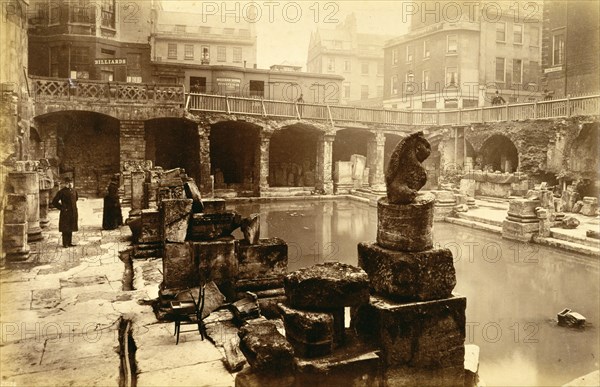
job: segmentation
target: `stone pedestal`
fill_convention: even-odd
[[[584,197],[583,200],[583,204],[582,208],[580,212],[582,215],[591,216],[596,216],[596,215],[598,211],[598,199],[595,197]]]
[[[184,242],[187,234],[190,215],[192,208],[192,199],[166,199],[161,202],[160,213],[160,223],[162,238],[167,242]]]
[[[367,243],[363,242],[358,244],[359,265],[369,276],[371,290],[376,294],[380,294],[395,300],[416,300],[420,301],[446,298],[450,296],[456,284],[456,277],[452,254],[449,249],[431,249],[419,252],[409,252],[388,250],[374,243]]]
[[[196,260],[197,256],[194,254],[194,250],[190,243],[171,243],[167,242],[164,246],[163,263],[163,284],[164,288],[183,289],[199,286],[199,268]]]
[[[209,241],[197,242],[191,242],[194,249],[194,254],[199,266],[199,274],[201,283],[206,283],[213,280],[218,286],[222,293],[226,296],[228,300],[233,300],[235,296],[235,284],[238,273],[238,263],[235,252],[235,239],[231,236]]]
[[[352,326],[360,336],[378,345],[382,351],[382,357],[385,365],[391,368],[402,367],[412,368],[419,373],[450,368],[462,368],[464,361],[464,347],[466,319],[465,315],[466,303],[466,297],[455,295],[448,298],[423,302],[405,303],[396,303],[379,296],[371,296],[371,301],[352,310]],[[464,371],[456,375],[459,385],[464,375]]]
[[[433,247],[432,231],[434,196],[428,193],[419,193],[414,202],[409,204],[395,205],[397,204],[389,204],[387,198],[382,198],[378,200],[378,218],[377,243],[382,247],[393,250],[408,251],[421,251],[429,249]]]
[[[27,222],[28,208],[27,195],[23,194],[8,194],[7,199],[6,206],[4,210],[4,220],[2,240],[4,250],[6,254],[6,259],[10,261],[24,261],[28,259],[30,250],[28,245],[27,230]]]
[[[457,205],[455,195],[452,191],[442,190],[432,190],[431,193],[435,196],[434,213],[433,220],[442,220],[452,212],[456,203]]]
[[[323,356],[332,352],[334,340],[334,319],[332,313],[322,312],[313,312],[300,310],[288,307],[280,303],[278,306],[284,322],[286,337],[294,349],[295,355],[308,358]]]
[[[46,228],[49,222],[48,215],[50,198],[50,194],[51,190],[47,189],[39,190],[39,198],[40,228]]]
[[[502,237],[508,239],[524,242],[528,242],[532,240],[533,236],[539,232],[539,220],[536,213],[536,208],[541,206],[541,201],[538,199],[526,199],[520,198],[518,199],[514,199],[509,202],[509,207],[507,217],[503,222],[502,231]]]
[[[337,161],[335,163],[333,179],[334,191],[335,194],[348,194],[353,187],[352,170],[352,162],[344,161]]]
[[[242,327],[238,334],[240,338],[240,348],[254,371],[272,374],[288,374],[292,372],[294,365],[294,353],[292,347],[281,333],[279,333],[276,327],[272,322],[266,320],[258,323],[247,324]]]
[[[18,172],[10,172],[8,175],[8,184],[11,188],[13,193],[18,194],[25,195],[27,200],[27,238],[28,242],[38,241],[42,239],[40,223],[39,186],[39,176],[37,171],[20,171]]]
[[[135,215],[141,212],[143,208],[144,198],[145,171],[132,171],[131,174],[131,190],[130,188],[131,196],[130,202],[131,206],[130,215]]]
[[[146,209],[144,210],[140,210],[140,219],[141,225],[139,237],[137,242],[144,244],[155,243],[161,243],[163,238],[161,233],[160,216],[158,209]]]

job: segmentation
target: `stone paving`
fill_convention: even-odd
[[[135,291],[122,291],[123,264],[118,257],[118,251],[129,244],[130,231],[127,227],[109,231],[102,230],[102,199],[79,200],[80,231],[73,234],[76,247],[62,248],[58,230],[58,210],[49,213],[50,225],[44,232],[44,240],[32,246],[31,262],[20,264],[5,263],[0,272],[0,340],[0,386],[119,386],[120,364],[118,328],[122,318],[131,320],[137,348],[138,386],[173,385],[205,384],[214,386],[234,384],[234,378],[223,366],[221,352],[207,340],[201,342],[198,334],[182,334],[180,344],[176,346],[173,334],[173,324],[158,323],[150,306],[142,302],[156,297],[161,278],[160,260],[138,261],[135,268],[138,279]]]

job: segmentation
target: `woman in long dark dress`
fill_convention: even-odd
[[[107,189],[108,193],[104,198],[103,215],[103,219],[102,228],[105,230],[112,230],[117,228],[123,224],[123,221],[118,191],[118,185],[116,181],[112,180],[109,184]]]

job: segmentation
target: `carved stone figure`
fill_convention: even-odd
[[[396,204],[407,204],[412,202],[415,198],[419,189],[424,186],[427,180],[426,169],[420,164],[431,154],[431,147],[429,143],[425,138],[423,132],[419,131],[410,135],[399,142],[395,148],[390,159],[386,175],[387,195],[389,203]]]

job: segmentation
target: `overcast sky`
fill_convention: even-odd
[[[324,28],[334,28],[338,23],[342,23],[348,14],[355,12],[359,32],[382,34],[395,36],[400,35],[407,30],[407,25],[402,22],[401,1],[291,1],[281,0],[277,1],[226,1],[226,9],[236,13],[236,2],[242,19],[251,6],[259,9],[256,20],[258,68],[264,68],[287,61],[306,68],[307,51],[311,32],[316,30],[317,26]],[[174,11],[187,11],[197,13],[202,13],[203,9],[214,16],[209,17],[219,18],[221,14],[226,12],[222,1],[197,1],[163,0],[164,9]]]

